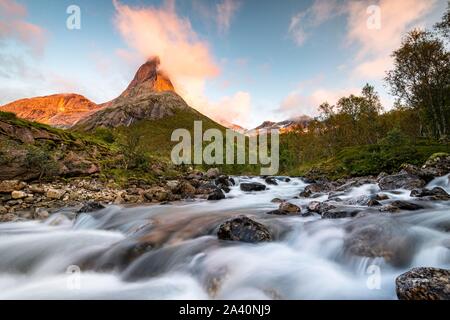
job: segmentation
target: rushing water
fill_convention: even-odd
[[[234,186],[225,200],[209,202],[205,201],[182,202],[170,205],[159,205],[128,208],[113,206],[91,214],[83,214],[74,219],[74,212],[67,208],[53,215],[45,222],[0,223],[0,299],[264,299],[395,299],[395,277],[413,267],[422,266],[450,268],[450,201],[425,201],[426,209],[414,212],[386,213],[373,212],[363,217],[343,219],[322,219],[318,216],[302,217],[273,216],[265,213],[278,207],[270,200],[276,197],[287,199],[303,208],[312,200],[326,201],[327,195],[314,199],[293,199],[307,185],[299,179],[292,179],[289,183],[283,182],[262,192],[244,193]],[[358,257],[345,251],[345,241],[352,241],[349,224],[357,229],[381,221],[383,228],[404,256],[400,263],[390,263],[381,258]],[[259,244],[219,241],[216,235],[220,223],[238,214],[245,214],[270,227],[276,238],[275,242]],[[380,192],[376,184],[354,188],[339,197],[345,201]],[[449,175],[432,181],[428,187],[440,186],[450,192]],[[392,199],[381,202],[387,203],[393,200],[412,200],[405,189],[389,194]],[[253,181],[264,182],[253,177]]]

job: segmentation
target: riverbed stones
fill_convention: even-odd
[[[379,186],[381,190],[386,190],[405,189],[410,190],[424,187],[426,183],[424,180],[415,175],[410,174],[406,173],[401,173],[399,174],[387,176],[379,180]]]
[[[265,180],[266,183],[270,185],[278,185],[278,183],[274,177],[266,177]]]
[[[401,300],[450,300],[450,270],[425,267],[421,267],[419,268],[414,268],[396,278],[396,289],[397,297]]]
[[[26,193],[22,191],[12,191],[11,195],[12,199],[16,199],[15,200],[19,199],[23,199],[27,197],[27,193]]]
[[[273,241],[272,236],[268,228],[262,224],[251,219],[245,216],[238,216],[227,221],[220,225],[219,230],[217,234],[220,240],[239,241],[251,243],[256,243],[260,242]]]
[[[64,191],[66,190],[56,189],[51,188],[46,191],[46,197],[50,199],[59,200],[61,199],[66,192]]]
[[[14,191],[19,191],[25,188],[26,184],[23,182],[16,180],[2,180],[4,181],[0,181],[0,193],[10,193]]]
[[[262,191],[266,190],[266,185],[256,182],[250,182],[246,183],[241,183],[240,185],[240,189],[245,192],[260,191]]]
[[[426,198],[426,200],[450,200],[450,195],[443,189],[439,187],[434,187],[432,190],[424,188],[422,189],[415,189],[411,191],[410,195],[411,197]]]
[[[213,168],[209,169],[206,173],[207,178],[211,179],[215,179],[216,178],[220,175],[220,170],[217,168]]]
[[[207,200],[208,200],[212,201],[225,199],[225,195],[223,191],[221,190],[217,190],[212,193],[208,195]]]

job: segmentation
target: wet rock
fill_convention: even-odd
[[[219,230],[217,234],[220,240],[226,240],[247,242],[252,243],[263,242],[272,240],[272,236],[270,232],[267,227],[262,224],[255,221],[245,216],[240,216],[229,220],[220,225]]]
[[[280,203],[284,201],[285,200],[283,200],[279,198],[275,198],[270,201],[273,203]]]
[[[2,180],[4,181],[0,181],[0,193],[10,193],[14,191],[19,191],[25,188],[26,184],[23,182],[16,180]]]
[[[410,263],[414,255],[416,242],[414,236],[408,232],[406,228],[400,223],[388,217],[372,216],[367,216],[349,221],[345,227],[347,233],[344,240],[344,250],[353,255],[373,258],[380,257],[384,258],[387,262],[395,266],[404,266]]]
[[[378,182],[385,177],[389,176],[388,175],[386,172],[380,172],[376,179],[377,183]]]
[[[27,194],[25,192],[21,191],[13,191],[11,194],[12,199],[22,199],[27,197]]]
[[[420,267],[422,268],[414,268],[396,278],[396,289],[397,297],[401,300],[450,300],[450,270],[434,268]]]
[[[371,178],[367,178],[363,177],[364,178],[354,178],[349,181],[345,182],[344,184],[340,186],[335,189],[337,191],[347,191],[351,189],[352,188],[358,187],[367,184],[373,184],[377,182],[375,180]]]
[[[417,176],[406,173],[402,173],[400,174],[387,176],[379,180],[379,186],[382,191],[383,190],[406,189],[409,190],[425,187],[426,182]]]
[[[266,186],[264,184],[256,182],[252,182],[248,183],[242,183],[240,184],[240,188],[241,190],[246,192],[257,191],[262,191],[266,190]]]
[[[94,201],[90,201],[86,203],[76,212],[79,213],[86,213],[93,212],[101,210],[105,208],[105,206],[98,202]]]
[[[389,196],[385,194],[377,194],[372,198],[375,200],[379,201],[388,200],[389,198]]]
[[[187,181],[184,181],[180,183],[177,190],[179,192],[176,192],[186,197],[191,196],[192,196],[196,193],[196,189],[195,188],[192,184]]]
[[[265,182],[270,185],[278,185],[278,183],[274,177],[267,177],[266,179],[265,177]]]
[[[401,210],[412,211],[424,209],[425,208],[417,204],[405,201],[397,200],[381,208],[380,211],[395,212]]]
[[[381,206],[381,204],[378,200],[374,199],[370,199],[367,204],[369,207],[380,206]]]
[[[305,187],[304,192],[311,193],[320,193],[333,191],[337,188],[336,187],[333,183],[327,182],[321,182],[317,183],[314,183],[309,185]]]
[[[225,175],[222,175],[217,178],[216,177],[215,184],[218,186],[223,186],[230,187],[234,185],[234,179],[232,182],[231,179],[233,179]]]
[[[358,215],[361,211],[361,210],[353,208],[347,208],[344,207],[340,208],[335,208],[327,211],[322,214],[322,219],[337,219],[354,217]]]
[[[206,195],[211,194],[217,191],[220,191],[220,189],[213,183],[208,182],[210,183],[205,183],[199,186],[196,191],[197,194],[201,194]]]
[[[288,202],[284,201],[282,202],[281,202],[278,210],[271,211],[266,214],[279,215],[299,215],[301,212],[301,208],[298,206]]]
[[[300,192],[299,196],[303,198],[310,198],[312,196],[312,192],[309,190],[305,190],[301,192]]]
[[[315,201],[313,201],[309,203],[307,207],[309,212],[313,212],[317,213],[321,215],[328,211],[336,208],[335,206],[328,203],[321,202]]]
[[[15,214],[11,213],[7,213],[7,214],[0,215],[0,222],[12,222],[17,220],[18,218]]]
[[[426,197],[428,201],[429,200],[450,200],[450,195],[443,189],[439,187],[436,187],[432,189],[425,189],[427,188],[421,189],[415,189],[411,191],[410,196],[413,197],[417,197],[421,198]]]
[[[213,179],[217,178],[220,174],[220,170],[217,168],[212,168],[207,171],[206,175],[209,179]]]
[[[213,194],[208,195],[207,201],[208,200],[220,200],[225,199],[225,195],[223,191],[221,190],[217,190],[212,193]]]

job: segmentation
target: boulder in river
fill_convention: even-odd
[[[220,200],[225,199],[225,195],[223,191],[221,190],[217,190],[215,191],[209,195],[208,196],[207,200]]]
[[[272,211],[271,211],[266,214],[281,215],[299,215],[301,212],[301,208],[298,206],[286,201],[282,201],[280,204],[279,209]]]
[[[395,212],[401,210],[412,211],[424,209],[424,207],[417,204],[405,201],[397,200],[387,205],[382,207],[380,210],[381,211]]]
[[[264,184],[256,182],[252,182],[248,183],[242,183],[240,184],[240,188],[241,190],[246,192],[257,191],[262,191],[266,190],[266,186]]]
[[[387,176],[379,180],[379,186],[381,190],[386,190],[405,189],[410,190],[424,187],[426,183],[424,180],[415,175],[410,174],[406,173],[401,173],[399,174]]]
[[[450,270],[424,267],[414,268],[396,278],[396,289],[397,297],[402,300],[450,300]]]
[[[267,177],[266,179],[265,177],[265,182],[270,185],[278,185],[278,183],[274,177]]]
[[[425,198],[428,200],[450,200],[450,196],[445,190],[440,187],[435,187],[432,189],[425,189],[427,188],[421,189],[415,189],[411,191],[410,196],[413,197]]]
[[[263,242],[272,240],[272,236],[270,232],[267,227],[262,224],[255,221],[245,216],[239,216],[229,220],[220,225],[219,230],[217,234],[220,240],[226,240],[247,242],[252,243]]]

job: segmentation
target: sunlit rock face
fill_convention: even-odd
[[[19,100],[0,107],[0,111],[16,113],[17,117],[46,124],[57,127],[69,127],[81,119],[101,109],[101,107],[89,100],[83,96],[76,94],[57,94],[53,95]]]

